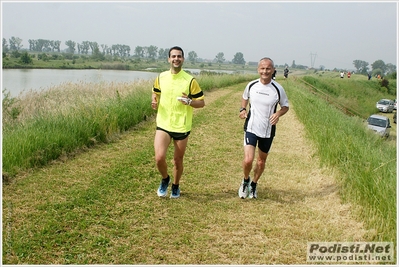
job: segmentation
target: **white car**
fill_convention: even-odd
[[[381,99],[376,103],[376,107],[380,112],[391,113],[393,112],[394,108],[394,102],[393,100],[385,99]]]
[[[383,137],[388,137],[390,133],[390,129],[391,127],[389,118],[380,115],[374,114],[375,115],[371,115],[367,120],[369,130],[370,129],[374,131]]]

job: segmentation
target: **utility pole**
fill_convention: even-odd
[[[311,68],[315,68],[314,67],[315,60],[317,56],[317,53],[313,54],[312,53],[310,54],[311,58]],[[314,59],[313,57],[314,55]]]

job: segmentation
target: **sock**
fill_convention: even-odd
[[[170,179],[170,178],[169,174],[166,178],[163,178],[164,181],[168,183],[169,183]]]
[[[258,183],[256,183],[252,181],[251,183],[251,187],[255,189],[257,184]]]
[[[179,188],[179,184],[176,185],[172,183],[172,188],[177,188],[175,189]]]
[[[244,183],[249,183],[250,180],[249,176],[246,180],[244,177]]]

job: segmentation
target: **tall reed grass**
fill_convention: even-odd
[[[356,204],[361,207],[358,211],[369,227],[376,229],[376,234],[373,238],[379,241],[396,241],[396,183],[396,146],[394,146],[367,129],[363,119],[356,117],[348,117],[321,99],[308,92],[305,88],[291,81],[287,81],[285,88],[300,120],[305,126],[308,135],[317,148],[322,163],[340,171],[337,176],[341,189],[343,199]]]
[[[91,146],[99,142],[108,142],[117,137],[119,133],[127,130],[155,113],[150,104],[151,98],[152,81],[138,81],[133,83],[115,83],[111,82],[97,83],[65,83],[40,91],[30,91],[17,98],[11,98],[8,94],[3,100],[3,179],[13,176],[22,171],[35,167],[42,166],[60,157]],[[254,77],[246,75],[200,75],[197,80],[204,91],[245,81]]]
[[[376,80],[367,80],[366,76],[358,75],[353,75],[351,79],[342,79],[335,77],[318,77],[315,75],[306,75],[302,79],[328,95],[332,99],[341,104],[355,111],[364,118],[366,118],[370,115],[377,112],[376,106],[376,102],[383,98],[394,99],[396,98],[396,90],[391,88],[396,88],[396,80],[389,80],[390,85],[389,90],[385,87],[381,86],[380,81]]]

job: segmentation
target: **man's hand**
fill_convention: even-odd
[[[152,96],[152,100],[151,105],[152,109],[157,110],[158,106],[158,103],[156,94],[153,94]]]
[[[279,115],[276,113],[274,113],[274,114],[270,116],[269,120],[272,125],[274,125],[278,123],[279,119]]]
[[[240,118],[243,119],[247,118],[247,111],[246,110],[242,110],[239,115]]]
[[[179,101],[185,105],[191,105],[192,100],[183,92],[182,95],[182,97],[179,97],[178,100]]]

